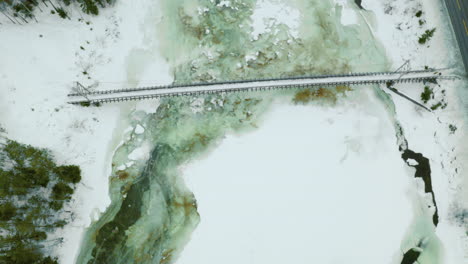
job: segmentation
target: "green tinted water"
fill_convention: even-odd
[[[114,165],[128,162],[127,154],[146,143],[152,150],[149,161],[138,161],[124,172],[114,169],[114,175],[111,179],[110,192],[112,203],[102,217],[87,230],[77,263],[172,263],[199,222],[195,196],[185,187],[178,168],[187,161],[205,154],[216,145],[226,132],[238,132],[255,129],[263,113],[269,109],[274,98],[282,98],[286,101],[292,100],[295,91],[273,91],[260,93],[240,93],[225,95],[207,95],[196,98],[180,97],[162,99],[155,113],[151,114],[137,111],[130,113],[129,120],[143,124],[147,128],[143,134],[134,134],[115,152]],[[344,26],[340,24],[340,8],[335,8],[330,0],[297,0],[288,2],[301,12],[299,38],[293,38],[284,24],[275,25],[271,31],[277,34],[266,33],[259,36],[258,40],[252,40],[251,16],[256,3],[252,0],[232,1],[230,7],[219,7],[214,0],[162,0],[159,7],[163,16],[161,20],[153,14],[154,8],[148,8],[148,15],[145,19],[145,38],[149,46],[147,50],[134,50],[129,56],[128,78],[136,83],[147,59],[160,52],[167,60],[177,83],[318,74],[341,73],[352,71],[377,71],[386,69],[386,61],[383,49],[377,44],[366,26]],[[383,95],[383,101],[389,104],[389,113],[393,114],[391,100]],[[256,60],[246,60],[246,56],[255,56]]]

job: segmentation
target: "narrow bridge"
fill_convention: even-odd
[[[360,73],[344,75],[327,75],[285,78],[248,80],[223,82],[199,83],[183,85],[171,85],[146,87],[129,89],[98,91],[88,91],[82,86],[77,93],[69,94],[69,98],[68,103],[75,104],[91,104],[155,98],[175,96],[194,95],[216,93],[223,93],[245,91],[259,91],[277,89],[288,89],[305,88],[322,87],[342,85],[357,85],[376,84],[399,83],[434,81],[438,79],[452,79],[457,77],[443,75],[441,71],[432,69],[425,70],[398,72],[378,72]]]

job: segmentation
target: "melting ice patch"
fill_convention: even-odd
[[[140,125],[138,124],[135,129],[136,130],[134,130],[136,134],[141,134],[143,133],[145,129]]]
[[[251,16],[252,22],[253,30],[251,34],[254,40],[258,39],[258,35],[265,33],[276,33],[271,31],[271,27],[275,25],[282,24],[287,25],[289,29],[289,33],[296,38],[298,37],[298,30],[300,14],[299,10],[281,1],[273,1],[259,0],[256,4],[252,17]]]
[[[128,158],[131,160],[146,160],[149,158],[152,147],[149,143],[143,143],[142,146],[135,149],[128,155]]]
[[[358,13],[358,9],[354,7],[355,3],[349,3],[352,1],[348,0],[335,0],[335,1],[341,10],[341,24],[346,25],[350,25],[357,24],[359,20]]]

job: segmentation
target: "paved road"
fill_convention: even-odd
[[[446,5],[448,9],[451,19],[452,23],[459,45],[460,50],[467,74],[468,74],[468,0],[445,0]]]

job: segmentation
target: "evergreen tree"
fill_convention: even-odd
[[[52,198],[56,200],[68,200],[71,198],[71,194],[73,194],[73,189],[69,187],[66,183],[60,182],[59,182],[53,186],[52,191]]]
[[[16,214],[17,209],[16,208],[11,202],[8,202],[0,204],[0,221],[8,221],[12,219]]]
[[[81,179],[81,171],[79,167],[77,166],[72,165],[69,165],[65,166],[60,166],[55,169],[55,171],[60,179],[61,179],[66,182],[71,183],[78,183]]]
[[[68,17],[68,15],[66,11],[62,8],[57,8],[56,10],[59,16],[64,19]]]
[[[98,15],[99,13],[98,7],[96,4],[94,0],[78,0],[83,11],[84,12],[87,14],[89,14]]]
[[[47,150],[35,148],[31,146],[20,144],[14,141],[7,141],[6,145],[0,145],[0,227],[4,233],[0,238],[0,263],[57,264],[57,259],[46,255],[46,251],[50,245],[44,244],[47,238],[47,232],[51,232],[66,225],[70,214],[63,211],[63,204],[70,200],[74,191],[74,187],[81,179],[81,172],[79,167],[71,165],[58,166],[54,163],[53,158]]]

